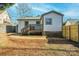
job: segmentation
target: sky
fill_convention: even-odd
[[[22,16],[35,16],[42,15],[42,14],[50,11],[53,10],[57,11],[63,14],[64,14],[64,20],[63,18],[64,23],[67,19],[71,18],[74,19],[79,19],[79,4],[77,3],[27,3],[23,5],[25,6],[21,6],[24,4],[20,4],[18,3],[16,4],[15,4],[9,8],[7,10],[9,15],[12,20],[12,21],[16,22],[16,19]],[[20,9],[20,8],[24,8],[24,13],[20,15],[21,10]],[[19,10],[18,11],[18,9],[19,9]],[[19,13],[19,11],[20,11],[20,12]],[[27,12],[26,13],[26,11],[27,11]]]

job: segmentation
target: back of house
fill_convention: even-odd
[[[54,36],[58,35],[62,35],[63,19],[63,14],[60,13],[55,11],[52,11],[45,13],[39,17],[29,17],[19,18],[18,21],[18,33],[21,33],[21,31],[25,26],[29,24],[30,25],[34,25],[32,24],[38,25],[38,23],[41,25],[42,31],[41,31],[43,35],[52,35],[52,36],[56,35]],[[37,25],[37,27],[38,27],[38,26]]]

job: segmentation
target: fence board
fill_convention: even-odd
[[[79,25],[73,25],[69,26],[64,26],[63,29],[63,37],[66,37],[64,38],[69,39],[76,42],[79,42]]]

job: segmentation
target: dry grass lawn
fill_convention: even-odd
[[[22,55],[21,56],[23,55],[27,56],[25,55],[36,56],[40,56],[38,55],[47,56],[49,55],[52,56],[50,55],[55,56],[59,56],[57,55],[61,56],[68,55],[69,56],[70,55],[79,56],[79,48],[78,48],[73,45],[69,43],[71,42],[65,41],[60,40],[60,42],[58,41],[57,43],[57,39],[56,41],[52,40],[51,39],[52,44],[49,44],[47,38],[44,36],[22,36],[12,35],[5,33],[0,33],[0,55],[20,55],[18,56]],[[53,38],[55,39],[57,38]]]

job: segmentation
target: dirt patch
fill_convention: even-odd
[[[4,36],[6,40],[5,40],[1,43],[1,47],[5,47],[10,48],[8,47],[17,48],[31,48],[29,47],[34,48],[38,47],[36,48],[44,47],[47,43],[48,42],[45,36],[23,36],[9,35],[9,37],[7,33],[5,36],[4,34]],[[2,38],[3,40],[3,37]],[[2,40],[1,39],[1,41],[2,41]]]
[[[16,48],[6,48],[8,49],[4,48],[6,49],[0,49],[0,55],[4,55],[3,56],[5,55],[14,56],[12,55],[16,56],[14,55],[21,56],[79,56],[79,51],[75,50],[71,50],[57,49],[44,49],[30,48],[21,48],[23,49],[19,48],[20,49]]]
[[[8,42],[8,38],[7,33],[0,33],[0,47],[5,47],[6,43]]]
[[[39,55],[38,56],[40,55],[41,56],[46,56],[50,55],[51,56],[56,56],[54,55],[59,56],[63,55],[61,56],[67,55],[65,56],[69,55],[67,56],[73,56],[71,55],[75,56],[79,56],[79,48],[78,48],[71,44],[72,43],[66,40],[62,40],[62,38],[52,38],[48,40],[51,42],[47,43],[47,41],[44,36],[43,38],[40,36],[29,36],[25,37],[27,36],[22,36],[12,35],[5,33],[0,33],[0,55],[17,55],[21,56],[19,55],[23,56],[21,55],[26,56],[24,55],[30,56],[28,55],[35,56]],[[38,39],[35,39],[36,38]]]

